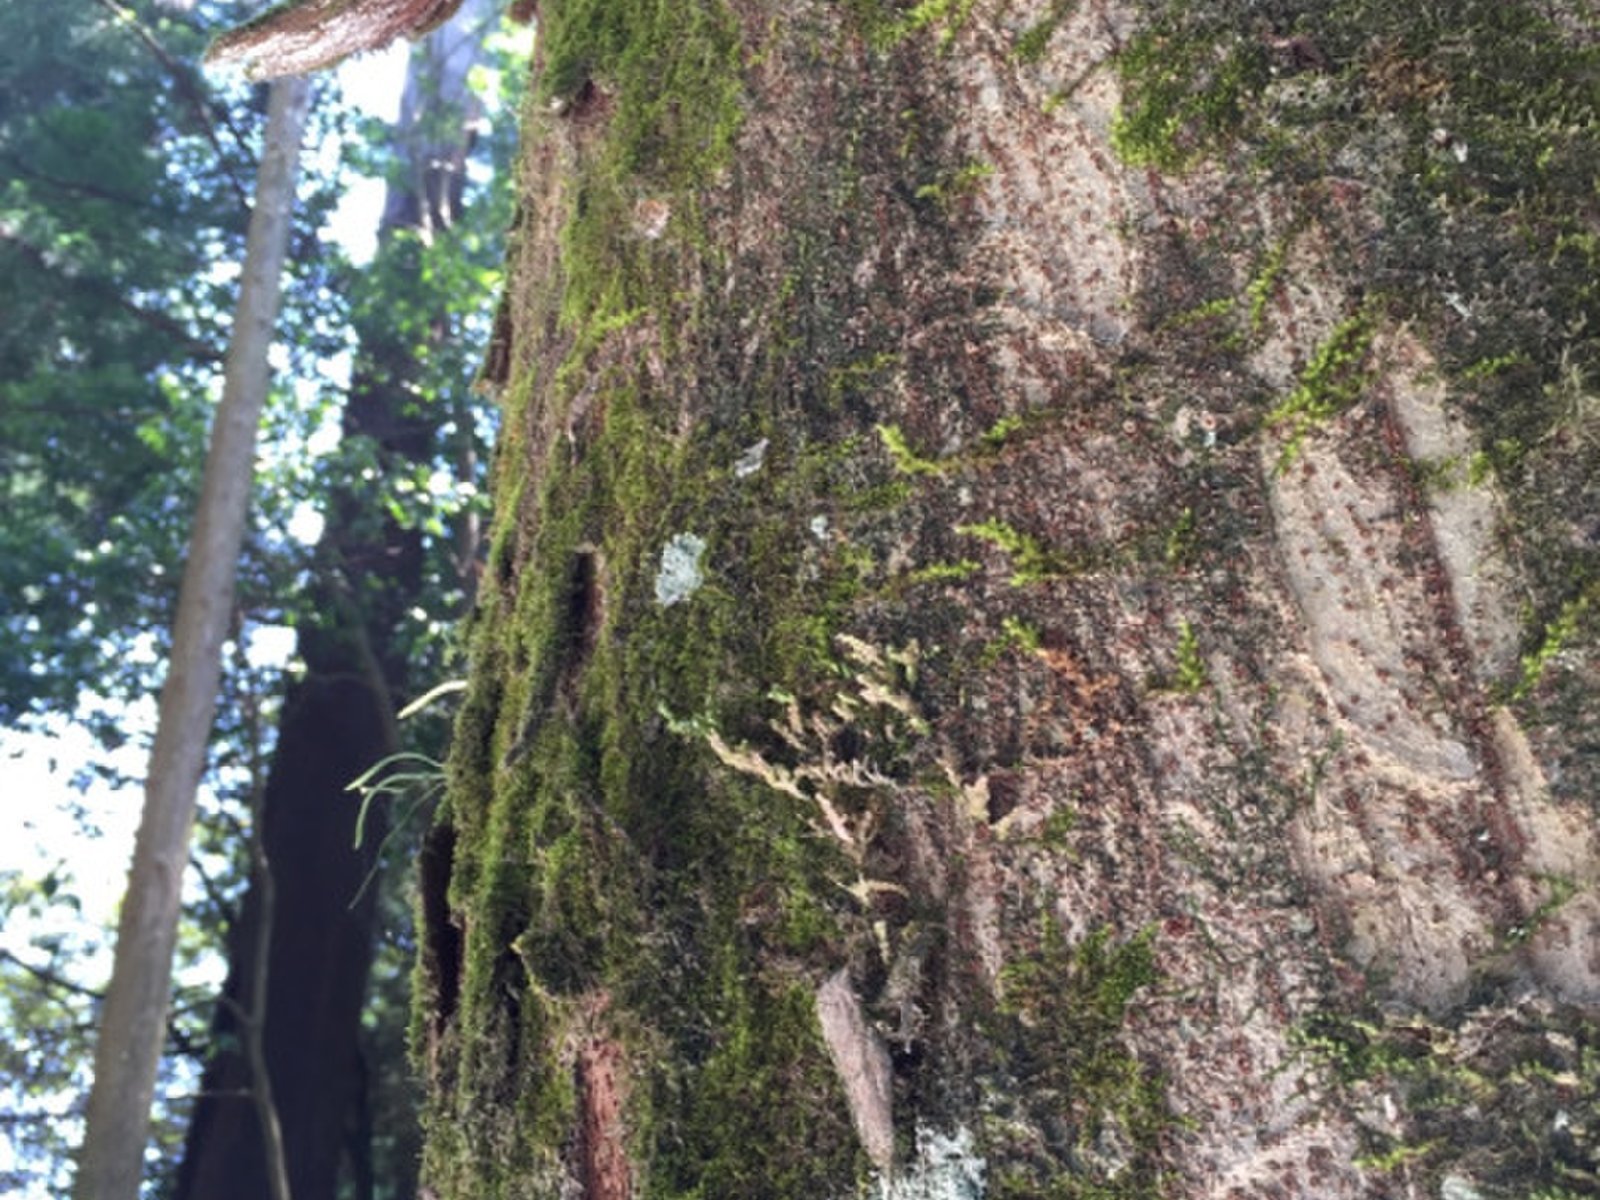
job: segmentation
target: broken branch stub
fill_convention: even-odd
[[[242,66],[249,77],[258,80],[305,74],[328,68],[354,54],[381,49],[400,37],[416,38],[434,29],[453,14],[461,0],[304,0],[299,4],[280,5],[218,38],[208,50],[204,61],[211,66]]]

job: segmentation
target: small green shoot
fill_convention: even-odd
[[[1187,618],[1180,618],[1179,625],[1178,661],[1172,689],[1182,694],[1193,694],[1205,687],[1208,681],[1208,673],[1200,652],[1198,637],[1192,624]]]
[[[1002,521],[992,519],[983,522],[957,526],[955,532],[976,537],[989,542],[1009,555],[1012,560],[1013,572],[1010,581],[1012,586],[1023,586],[1059,575],[1062,571],[1059,562],[1034,539]]]
[[[1192,507],[1185,506],[1167,533],[1163,551],[1163,557],[1168,566],[1175,566],[1188,555],[1193,545],[1195,533],[1195,517]]]
[[[913,476],[938,476],[947,468],[939,462],[922,458],[909,445],[902,430],[895,424],[878,424],[876,430],[898,473]]]
[[[1288,396],[1267,414],[1268,425],[1287,425],[1290,434],[1277,463],[1277,472],[1280,476],[1294,463],[1310,431],[1353,406],[1365,389],[1370,376],[1365,363],[1374,332],[1371,319],[1364,311],[1342,320],[1317,349]]]
[[[1275,243],[1268,251],[1260,268],[1245,289],[1249,301],[1248,326],[1251,334],[1258,334],[1264,326],[1267,308],[1275,293],[1283,273],[1288,250],[1288,239],[1282,239]]]
[[[967,579],[981,571],[981,564],[969,559],[963,559],[955,562],[937,562],[911,572],[907,577],[911,583],[928,583],[957,582]]]
[[[1521,675],[1511,694],[1512,701],[1524,700],[1537,687],[1551,662],[1571,643],[1596,593],[1600,591],[1600,584],[1593,584],[1579,596],[1566,602],[1558,615],[1546,628],[1538,646],[1523,657]]]
[[[441,683],[408,704],[397,713],[398,720],[404,720],[422,711],[444,696],[467,691],[468,681],[461,679]]]
[[[995,169],[991,164],[975,162],[966,165],[931,183],[923,185],[916,190],[915,195],[917,199],[927,199],[942,203],[954,200],[973,192],[981,182],[995,174]]]
[[[989,449],[999,449],[1016,432],[1024,426],[1026,420],[1020,415],[1013,414],[1002,417],[981,435],[981,440]]]

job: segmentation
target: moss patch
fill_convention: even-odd
[[[1523,661],[1532,664],[1600,577],[1600,537],[1585,513],[1594,511],[1591,480],[1600,475],[1600,332],[1592,322],[1600,247],[1594,204],[1595,162],[1600,161],[1600,51],[1591,5],[1457,0],[1430,6],[1391,5],[1372,0],[1258,6],[1239,0],[1154,0],[1117,60],[1124,91],[1114,142],[1128,161],[1180,173],[1208,159],[1255,181],[1262,204],[1213,214],[1213,230],[1176,248],[1189,267],[1186,280],[1155,279],[1146,302],[1170,345],[1186,339],[1220,369],[1238,370],[1281,289],[1295,286],[1284,239],[1313,227],[1347,265],[1353,312],[1319,347],[1288,394],[1268,404],[1269,423],[1288,431],[1288,458],[1318,423],[1354,404],[1362,395],[1364,346],[1375,328],[1399,325],[1423,339],[1442,368],[1452,405],[1476,429],[1478,445],[1468,464],[1468,486],[1494,483],[1509,499],[1504,548],[1532,584]],[[1595,730],[1599,718],[1577,698],[1600,665],[1593,653],[1569,653],[1549,676],[1535,667],[1504,683],[1530,725]],[[1248,282],[1226,295],[1188,290],[1218,260],[1254,262]],[[1563,761],[1559,789],[1593,796],[1591,757],[1551,747]],[[1290,214],[1276,228],[1262,229],[1261,209]]]
[[[1556,1200],[1591,1194],[1600,1184],[1600,1043],[1594,1023],[1578,1014],[1528,1004],[1484,1006],[1447,1021],[1328,1013],[1307,1022],[1300,1031],[1301,1050],[1313,1067],[1334,1077],[1353,1111],[1381,1111],[1364,1103],[1382,1094],[1396,1094],[1405,1104],[1398,1124],[1374,1120],[1362,1129],[1365,1146],[1358,1162],[1371,1175],[1388,1177],[1434,1195],[1448,1176],[1468,1179],[1483,1196],[1535,1196]]]
[[[576,1046],[598,1031],[619,1048],[634,1082],[623,1122],[639,1188],[659,1197],[849,1195],[867,1169],[815,1020],[815,985],[872,938],[840,847],[814,836],[814,813],[721,764],[705,740],[674,732],[683,722],[702,723],[736,745],[770,738],[771,694],[830,697],[851,663],[837,636],[892,579],[881,565],[910,495],[874,431],[879,393],[910,369],[899,349],[928,302],[968,304],[963,292],[910,301],[898,272],[863,281],[854,268],[887,235],[908,245],[907,271],[938,275],[960,214],[915,193],[928,181],[965,178],[940,150],[938,105],[919,90],[911,28],[892,40],[830,7],[751,26],[719,0],[672,6],[566,0],[541,7],[540,97],[528,115],[527,237],[511,307],[514,352],[496,474],[496,528],[474,636],[473,684],[457,729],[448,812],[457,834],[448,908],[465,935],[459,1004],[433,1049],[428,1180],[442,1197],[552,1194],[572,1168]],[[748,133],[781,76],[785,103],[842,113],[826,141]],[[656,588],[664,547],[694,545],[700,579],[664,604]],[[880,221],[859,221],[862,195],[892,198]]]
[[[1117,944],[1104,926],[1070,946],[1056,923],[1048,921],[1037,956],[1009,965],[1002,978],[1000,1017],[1011,1023],[1005,1042],[1012,1047],[1009,1068],[1016,1075],[1018,1102],[1034,1111],[1040,1127],[1051,1132],[1050,1141],[1029,1169],[1008,1169],[995,1182],[994,1195],[1013,1200],[1150,1200],[1163,1194],[1162,1141],[1172,1122],[1160,1076],[1139,1062],[1123,1041],[1123,1028],[1137,995],[1158,982],[1149,930]]]

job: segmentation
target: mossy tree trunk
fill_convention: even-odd
[[[919,1197],[1500,1195],[1509,1186],[1583,1195],[1597,1183],[1594,778],[1597,410],[1592,316],[1600,110],[1594,21],[1586,6],[1174,3],[755,4],[751,0],[552,0],[544,4],[520,215],[492,380],[503,389],[495,522],[446,808],[424,854],[422,978],[414,1037],[431,1089],[425,1180],[438,1196]]]

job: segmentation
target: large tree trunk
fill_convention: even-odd
[[[434,681],[414,679],[401,627],[423,597],[423,534],[390,521],[374,488],[350,482],[330,502],[311,587],[315,617],[300,628],[298,649],[305,669],[285,698],[263,806],[270,887],[255,881],[230,941],[230,974],[214,1024],[218,1050],[207,1064],[176,1187],[179,1200],[269,1200],[269,1164],[251,1095],[254,1085],[243,1032],[251,1013],[263,929],[270,929],[263,1048],[283,1131],[284,1155],[294,1200],[334,1200],[347,1156],[356,1179],[369,1178],[372,1129],[362,1122],[378,1065],[362,1063],[361,1021],[376,938],[374,866],[387,823],[380,809],[368,815],[362,846],[354,845],[358,806],[347,785],[400,747],[395,712],[408,696]],[[466,83],[493,14],[487,0],[474,0],[413,49],[395,140],[402,166],[399,184],[391,186],[379,229],[380,243],[415,275],[415,246],[393,244],[405,230],[426,236],[447,229],[460,209],[465,165],[479,111]],[[381,311],[360,330],[360,356],[343,418],[343,437],[370,439],[384,475],[395,479],[442,456],[440,428],[459,414],[416,396],[411,329],[400,329]],[[404,1177],[383,1182],[403,1195],[410,1189]],[[263,922],[264,896],[276,897],[269,922]]]
[[[73,1191],[78,1200],[134,1200],[140,1193],[157,1070],[163,1052],[183,877],[199,786],[215,713],[223,644],[231,623],[237,572],[254,472],[257,430],[270,383],[269,354],[275,335],[304,125],[310,102],[309,84],[290,79],[273,86],[221,399],[211,431],[204,477],[188,552],[145,788],[145,798],[118,929],[113,971],[100,1021],[84,1140]]]
[[[1596,451],[1586,264],[1571,238],[1593,246],[1594,28],[1581,5],[1421,7],[1094,3],[861,4],[556,0],[544,5],[504,342],[496,515],[446,813],[425,852],[419,1036],[431,1092],[424,1180],[442,1197],[847,1197],[878,1177],[891,1197],[1456,1196],[1596,1185],[1600,901],[1592,827],[1596,569],[1590,484]]]

